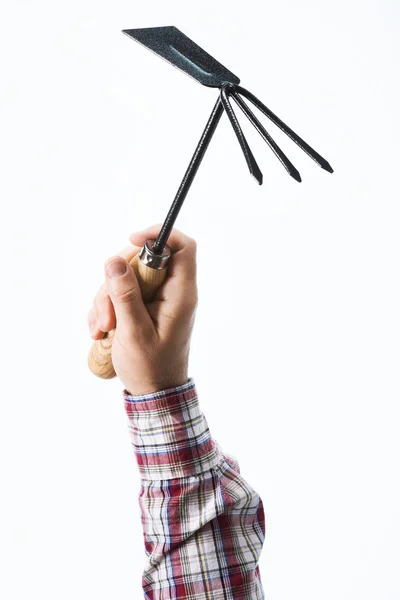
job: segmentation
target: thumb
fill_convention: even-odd
[[[106,286],[115,311],[118,331],[122,333],[138,333],[138,331],[148,327],[151,323],[151,319],[146,309],[143,301],[139,284],[135,273],[131,265],[123,258],[119,256],[115,256],[108,260],[105,265]]]

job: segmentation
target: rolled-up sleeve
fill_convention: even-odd
[[[145,551],[147,558],[142,581],[144,597],[149,600],[206,600],[211,599],[232,600],[259,600],[264,598],[258,563],[265,536],[265,518],[262,500],[258,494],[242,477],[236,459],[224,453],[217,441],[212,437],[205,417],[200,408],[194,379],[189,379],[187,383],[181,386],[140,396],[132,396],[124,389],[124,398],[134,452],[141,479],[141,487],[139,495]]]

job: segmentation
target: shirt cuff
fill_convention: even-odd
[[[190,378],[184,385],[144,395],[131,395],[127,390],[123,391],[125,406],[129,421],[129,427],[136,459],[142,479],[156,480],[178,478],[196,475],[209,470],[223,460],[221,449],[211,436],[207,422],[200,408],[194,380]]]

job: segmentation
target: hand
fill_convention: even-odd
[[[135,395],[149,393],[186,383],[188,379],[188,364],[191,334],[193,328],[197,303],[196,262],[196,242],[176,229],[172,231],[168,241],[172,254],[169,260],[167,278],[150,303],[144,305],[136,276],[129,262],[144,244],[147,239],[156,239],[161,225],[156,225],[142,232],[132,234],[129,238],[133,244],[105,262],[105,283],[100,287],[88,316],[89,326],[93,340],[101,340],[105,332],[116,329],[112,345],[112,359],[115,371],[128,392]]]

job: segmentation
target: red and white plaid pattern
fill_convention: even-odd
[[[223,452],[217,441],[211,437],[207,422],[200,409],[194,381],[190,379],[185,385],[151,394],[131,396],[127,391],[123,392],[135,454],[141,477],[139,501],[141,511],[145,550],[147,558],[142,581],[145,600],[264,600],[258,562],[265,536],[265,519],[262,500],[258,494],[241,476],[237,461]]]

